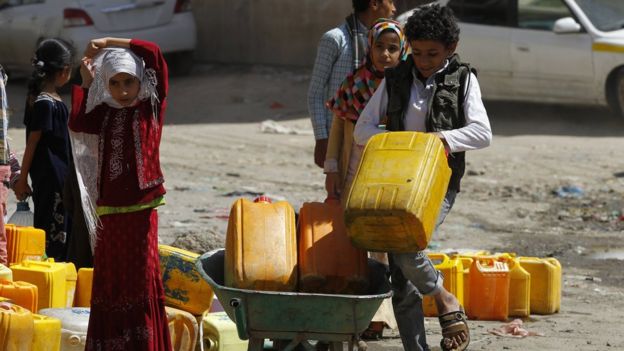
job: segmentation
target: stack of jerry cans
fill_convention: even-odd
[[[231,209],[227,230],[224,266],[225,285],[229,287],[254,290],[275,291],[295,291],[297,283],[297,251],[295,217],[293,208],[286,202],[282,201],[271,204],[268,198],[262,197],[253,202],[245,199],[237,199]]]
[[[76,288],[74,299],[73,307],[90,307],[91,295],[92,291],[93,275],[93,268],[83,268],[78,269],[77,277]]]
[[[37,314],[33,314],[34,328],[34,333],[32,341],[32,351],[59,351],[61,344],[61,321],[56,318]]]
[[[381,133],[372,137],[366,145],[363,156],[346,201],[345,220],[349,235],[356,246],[371,251],[404,252],[423,251],[427,246],[435,227],[440,208],[446,193],[451,174],[443,144],[438,137],[430,133],[408,132]]]
[[[561,279],[562,275],[561,266],[558,260],[554,258],[519,257],[520,265],[531,275],[530,298],[530,308],[532,313],[539,314],[552,314],[560,311],[561,297]]]
[[[189,312],[194,315],[201,315],[204,311],[209,309],[213,298],[213,291],[197,270],[195,262],[199,255],[195,253],[185,250],[165,245],[159,245],[159,249],[160,266],[165,294],[165,304],[169,306]]]
[[[13,303],[31,311],[37,311],[39,306],[38,287],[30,283],[21,281],[8,281],[0,281],[0,296],[11,300]]]
[[[16,264],[11,266],[15,280],[19,280],[28,282],[37,286],[39,299],[38,304],[38,308],[61,308],[66,307],[67,298],[66,273],[67,269],[64,264],[48,261],[44,262],[24,260],[21,264]]]
[[[198,333],[198,323],[196,318],[191,314],[181,310],[166,306],[165,308],[166,312],[173,351],[194,351],[197,343]]]
[[[443,281],[444,288],[456,297],[460,305],[464,305],[464,267],[461,259],[457,257],[450,257],[442,253],[429,253],[428,256],[434,264],[436,269],[441,272],[444,279]],[[430,317],[434,317],[438,316],[438,311],[433,297],[424,295],[422,304],[425,316]]]
[[[7,302],[0,302],[0,350],[7,351],[26,351],[31,350],[34,331],[33,317],[31,312],[20,306]]]
[[[5,228],[7,239],[7,247],[8,261],[9,265],[22,262],[24,260],[41,260],[45,252],[45,233],[43,230],[32,227],[23,227],[10,224],[6,224]]]
[[[49,308],[40,310],[38,314],[45,316],[55,318],[61,321],[61,351],[84,351],[86,344],[86,339],[90,312],[90,308],[80,308],[75,307],[71,308]]]
[[[314,293],[343,294],[359,294],[364,293],[369,283],[368,273],[367,252],[353,246],[346,232],[343,216],[343,210],[339,200],[328,199],[323,203],[304,203],[299,213],[299,250],[298,255],[299,267],[300,291]]]
[[[202,342],[204,351],[246,351],[248,348],[248,340],[241,340],[238,335],[236,325],[228,316],[225,312],[219,312],[209,313],[207,310],[203,315],[200,326],[203,330],[203,340],[199,341]]]

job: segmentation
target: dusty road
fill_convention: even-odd
[[[523,339],[500,338],[486,331],[501,322],[470,321],[474,350],[624,350],[622,322],[624,315],[624,240],[622,215],[624,211],[624,163],[621,156],[624,149],[624,120],[611,115],[606,109],[590,107],[569,107],[488,102],[487,106],[495,136],[492,146],[485,150],[468,153],[468,173],[462,183],[462,191],[434,243],[439,250],[474,249],[515,252],[521,255],[557,257],[564,266],[562,313],[546,316],[533,315],[524,322],[527,329],[543,333],[545,337],[530,337]],[[160,210],[160,235],[162,243],[171,243],[200,252],[222,245],[230,205],[239,196],[251,197],[259,193],[288,200],[297,209],[304,201],[318,201],[324,199],[323,174],[312,163],[313,139],[305,105],[309,71],[255,67],[225,67],[199,66],[192,76],[172,79],[167,118],[161,151],[167,190],[167,205]],[[14,109],[10,133],[13,138],[13,148],[19,153],[23,152],[24,131],[21,127],[24,82],[10,82],[9,100]],[[388,338],[370,344],[372,350],[402,350],[396,331],[387,331]],[[278,121],[282,127],[290,128],[295,134],[272,134],[261,131],[261,122],[269,119]],[[437,319],[427,319],[428,343],[436,350],[440,335]],[[579,197],[564,197],[563,186],[577,187]]]

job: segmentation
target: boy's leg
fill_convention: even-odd
[[[7,241],[6,233],[5,229],[4,220],[6,208],[6,203],[8,195],[8,190],[5,185],[5,181],[7,184],[11,173],[10,166],[0,166],[0,263],[8,266]]]

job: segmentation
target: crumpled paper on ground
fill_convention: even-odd
[[[266,120],[261,123],[260,128],[261,132],[267,134],[276,134],[297,135],[311,135],[313,134],[312,130],[294,128],[285,126],[273,120]]]
[[[529,331],[522,327],[523,323],[522,319],[514,319],[514,320],[497,328],[491,329],[487,331],[490,333],[499,336],[506,337],[519,338],[523,338],[529,336],[544,336],[544,334],[539,332]]]

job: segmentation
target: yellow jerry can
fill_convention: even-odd
[[[15,280],[25,281],[37,286],[38,290],[38,308],[59,308],[66,307],[67,298],[66,293],[66,268],[64,264],[48,261],[43,262],[26,260],[20,264],[16,264],[11,266]]]
[[[213,291],[209,285],[201,276],[197,269],[195,264],[198,254],[185,250],[165,245],[159,245],[159,249],[160,266],[165,294],[165,301],[166,305],[189,312],[194,315],[201,315],[205,310],[209,309],[213,299]]]
[[[219,312],[211,313],[205,312],[201,322],[201,326],[203,329],[203,335],[204,351],[246,351],[248,348],[248,340],[241,340],[238,336],[236,325],[228,316],[225,312]]]
[[[497,255],[497,259],[508,264],[510,271],[509,304],[509,317],[528,317],[531,311],[530,302],[531,280],[531,275],[521,265],[519,259],[512,254],[505,253]]]
[[[78,269],[77,277],[76,288],[74,299],[73,307],[90,307],[93,277],[94,268],[83,268]]]
[[[457,257],[450,257],[442,253],[429,253],[428,255],[437,270],[441,272],[444,278],[444,288],[456,297],[460,305],[464,305],[464,267],[461,259]],[[426,317],[433,317],[438,316],[438,313],[434,298],[430,296],[423,296],[423,310]]]
[[[530,308],[532,313],[539,314],[552,314],[560,311],[561,297],[561,287],[562,273],[561,266],[558,260],[554,258],[519,257],[520,265],[531,275],[530,298]]]
[[[198,323],[196,318],[191,314],[181,310],[166,306],[165,308],[168,322],[171,339],[172,349],[174,351],[194,351],[197,343],[198,335]]]
[[[362,159],[347,198],[345,210],[345,220],[350,238],[356,246],[371,251],[402,252],[414,252],[424,250],[430,241],[442,203],[446,193],[451,174],[443,144],[438,137],[430,133],[408,132],[392,132],[374,135],[366,145]]]
[[[5,228],[7,239],[7,247],[8,261],[9,265],[21,262],[24,260],[41,260],[45,252],[45,231],[32,227],[17,226],[12,224],[6,224]]]
[[[77,282],[77,272],[74,264],[70,262],[59,262],[59,264],[63,265],[65,268],[66,292],[65,294],[66,298],[66,303],[64,307],[72,307],[75,298],[75,294]]]
[[[61,344],[61,321],[56,318],[37,314],[33,314],[34,326],[34,335],[32,341],[32,351],[59,351]]]
[[[12,276],[12,272],[11,269],[6,266],[2,264],[0,264],[0,280],[4,280],[11,281],[13,280]]]
[[[33,317],[31,312],[20,306],[6,302],[0,302],[0,350],[7,351],[30,351],[32,348],[32,342],[34,330]]]
[[[11,300],[15,304],[20,306],[30,311],[37,311],[39,302],[38,295],[38,287],[30,283],[21,281],[8,281],[0,281],[0,296]]]
[[[263,197],[254,202],[244,199],[237,199],[233,205],[230,213],[227,231],[224,266],[225,285],[229,287],[254,290],[277,291],[295,291],[297,284],[297,243],[294,211],[290,204],[283,201],[272,203]]]

